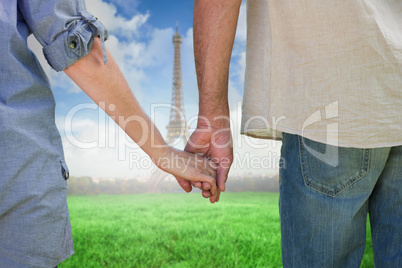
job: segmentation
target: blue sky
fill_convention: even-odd
[[[180,25],[185,29],[188,29],[192,27],[192,21],[194,2],[190,0],[184,1],[176,1],[178,0],[170,1],[161,1],[155,0],[151,1],[141,0],[133,0],[129,1],[121,0],[106,0],[105,2],[114,4],[121,15],[127,18],[131,18],[135,14],[140,13],[144,13],[149,12],[150,16],[148,23],[154,27],[161,28],[171,27],[175,25],[177,19],[180,21]]]
[[[133,0],[129,1],[119,0],[87,0],[87,9],[102,21],[109,30],[110,36],[106,45],[119,65],[129,84],[144,110],[150,115],[164,136],[169,118],[169,109],[162,107],[169,104],[171,99],[173,63],[173,50],[172,37],[175,31],[176,21],[179,21],[179,31],[183,37],[182,52],[183,91],[186,117],[191,129],[195,126],[198,109],[198,95],[193,54],[192,27],[193,1]],[[63,73],[57,73],[49,67],[43,57],[40,46],[31,36],[29,42],[50,79],[57,104],[56,109],[56,122],[62,137],[67,162],[73,176],[141,178],[152,178],[154,168],[145,154],[129,140],[103,112],[96,108],[91,100]],[[267,162],[279,160],[279,144],[242,137],[239,133],[239,129],[244,77],[246,33],[246,6],[243,2],[241,10],[230,70],[229,97],[233,122],[234,149],[236,162],[231,171],[231,175],[258,174],[263,173],[274,174],[278,173],[274,163]],[[266,162],[262,166],[248,166],[247,162],[254,157]],[[184,146],[178,144],[179,148]]]

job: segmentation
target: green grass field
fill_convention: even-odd
[[[76,254],[58,266],[63,268],[68,267],[281,267],[280,246],[280,225],[278,209],[278,193],[223,193],[219,203],[212,205],[198,194],[148,194],[130,195],[72,196],[68,197]],[[373,267],[370,235],[361,267]]]

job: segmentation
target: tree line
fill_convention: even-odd
[[[183,191],[174,179],[171,178],[158,180],[144,180],[146,181],[135,179],[109,179],[99,180],[95,181],[92,177],[71,177],[67,182],[67,195],[87,195],[110,194],[128,194],[151,193],[182,193]],[[226,192],[241,192],[245,191],[268,192],[279,192],[279,181],[278,176],[243,176],[245,177],[237,176],[235,177],[230,177],[227,182],[226,187]]]

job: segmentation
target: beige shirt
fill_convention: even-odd
[[[243,104],[242,133],[262,138],[280,139],[282,132],[301,135],[313,140],[337,146],[364,148],[386,147],[402,145],[402,0],[247,0],[247,48],[245,86]]]

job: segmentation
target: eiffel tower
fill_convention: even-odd
[[[179,141],[178,138],[182,139],[184,146],[187,142],[188,138],[188,128],[184,112],[184,107],[182,87],[182,81],[181,58],[181,48],[182,38],[178,31],[178,23],[176,26],[176,32],[173,37],[174,51],[173,81],[172,88],[172,93],[170,117],[169,123],[167,126],[167,143],[172,145],[173,144],[177,145]]]
[[[176,32],[173,37],[174,51],[173,81],[172,90],[171,108],[169,124],[167,126],[167,135],[166,139],[168,144],[177,146],[180,142],[180,138],[182,139],[184,147],[186,145],[188,138],[188,128],[185,117],[184,110],[184,106],[182,90],[181,56],[180,49],[182,41],[182,38],[178,31],[178,23],[176,26]],[[158,168],[153,175],[153,183],[151,186],[152,192],[157,193],[160,191],[157,187],[161,181],[168,179],[174,180],[173,176],[164,172]]]

